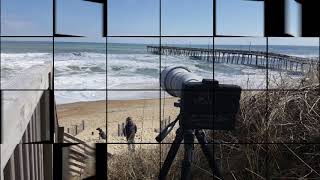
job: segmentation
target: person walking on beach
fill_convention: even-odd
[[[133,151],[134,153],[135,149],[135,140],[134,142],[135,135],[137,131],[137,127],[133,121],[131,117],[127,117],[126,120],[126,124],[124,129],[123,130],[124,135],[125,135],[127,140],[128,146],[129,151]]]

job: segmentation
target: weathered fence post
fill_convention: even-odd
[[[29,162],[30,162],[29,154],[30,146],[30,145],[23,144],[22,149],[23,147],[23,161],[24,161],[26,165],[23,167],[24,169],[25,174],[24,175],[26,180],[30,180],[31,179],[30,172],[30,167],[28,163]],[[26,140],[25,142],[27,142]]]
[[[53,139],[50,139],[50,103],[50,92],[49,90],[45,90],[42,95],[41,99],[40,100],[40,109],[41,129],[41,139],[44,140],[48,140],[46,141],[52,140],[53,142]]]
[[[43,147],[43,165],[44,169],[43,175],[44,173],[44,179],[47,180],[52,180],[53,178],[53,145],[51,144],[44,144]]]
[[[118,122],[118,136],[121,136],[120,125]]]
[[[61,151],[62,151],[62,177],[64,179],[69,179],[69,173],[70,175],[69,166],[69,147],[63,147]]]
[[[58,130],[58,141],[59,143],[63,143],[64,139],[64,127],[59,127]]]
[[[16,148],[15,147],[14,155],[15,159],[14,157],[15,164],[14,162],[15,167],[14,165],[15,171],[15,175],[16,179],[20,179],[24,178],[24,171],[23,166],[24,164],[22,156],[22,145],[24,144],[18,144]]]
[[[124,122],[123,124],[122,122],[122,127],[121,132],[122,136],[126,135],[123,133],[125,128]]]
[[[166,119],[163,119],[161,122],[161,131],[165,128],[166,124]]]
[[[79,134],[78,133],[78,125],[75,125],[75,135]]]

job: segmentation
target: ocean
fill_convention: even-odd
[[[108,92],[108,99],[133,99],[152,98],[159,97],[159,93],[155,91],[125,91],[124,89],[159,89],[159,78],[160,56],[148,53],[145,44],[124,44],[112,43],[108,44],[107,57],[106,56],[106,43],[60,42],[55,42],[54,55],[54,82],[56,99],[57,103],[67,103],[81,101],[89,101],[106,99],[106,94],[105,89],[113,89]],[[172,65],[182,65],[188,68],[193,72],[205,78],[215,78],[221,83],[236,84],[245,89],[265,89],[266,70],[259,68],[240,65],[215,63],[198,60],[193,60],[188,57],[174,56],[161,56],[161,68]],[[52,50],[53,50],[52,42],[33,42],[11,41],[2,41],[1,46],[1,84],[5,83],[16,74],[29,67],[49,61],[53,60]],[[319,53],[318,47],[314,46],[269,46],[269,51],[274,52],[302,57],[317,58]],[[215,48],[234,49],[248,49],[248,46],[234,45],[216,45]],[[253,46],[250,47],[251,50],[265,50],[265,46]],[[294,78],[299,78],[304,74],[290,74]],[[197,47],[208,48],[208,45],[192,45],[192,47]],[[174,45],[181,46],[191,47],[190,45]],[[278,72],[270,70],[270,74]],[[86,91],[77,91],[80,89],[86,89]]]

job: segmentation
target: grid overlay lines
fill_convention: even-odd
[[[160,50],[159,57],[159,83],[161,82],[161,78],[162,58],[161,50],[162,46],[163,38],[212,38],[213,63],[212,72],[212,76],[215,80],[214,70],[215,64],[215,55],[214,55],[216,44],[215,38],[220,37],[216,35],[216,0],[212,0],[213,11],[212,13],[213,17],[212,36],[169,36],[167,35],[163,36],[162,33],[163,28],[162,25],[162,10],[163,0],[157,0],[159,3],[159,36],[130,36],[132,35],[118,36],[108,35],[108,28],[107,29],[107,36],[105,37],[106,67],[106,74],[105,76],[106,80],[105,89],[56,89],[54,81],[55,75],[55,47],[56,21],[55,14],[56,10],[55,8],[56,0],[52,0],[53,4],[53,14],[52,12],[53,24],[52,28],[53,36],[7,36],[9,35],[2,36],[2,23],[0,23],[0,75],[1,73],[1,61],[2,45],[1,43],[3,38],[52,38],[52,59],[53,67],[52,76],[53,80],[52,83],[52,87],[48,90],[53,94],[59,91],[100,91],[105,92],[106,97],[105,99],[106,115],[105,113],[106,121],[106,135],[108,136],[108,92],[116,91],[152,91],[159,92],[159,127],[161,127],[161,121],[164,117],[165,105],[165,99],[163,99],[165,95],[161,95],[163,91],[159,85],[159,89],[116,89],[108,88],[108,38],[128,38],[132,37],[141,38],[154,38],[159,40],[159,46]],[[242,91],[259,91],[266,92],[266,100],[265,109],[266,111],[265,118],[267,121],[270,114],[269,103],[270,99],[269,94],[270,92],[283,91],[301,91],[296,89],[285,89],[285,90],[269,88],[269,41],[269,37],[265,37],[266,39],[265,43],[266,47],[266,89],[248,89]],[[270,179],[269,168],[269,145],[275,144],[280,145],[285,143],[274,142],[270,143],[267,134],[266,136],[264,142],[258,142],[254,143],[250,142],[228,143],[223,142],[217,143],[213,142],[208,144],[212,145],[235,144],[265,145],[266,149],[265,166],[266,164],[266,179]],[[159,154],[160,158],[159,163],[159,171],[161,171],[162,149],[162,145],[170,145],[173,143],[164,143],[166,142],[156,143],[137,142],[134,144],[149,145],[154,144],[159,146]],[[2,82],[0,82],[1,95],[3,91],[42,91],[39,89],[1,89]],[[286,142],[285,144],[317,144],[319,143],[297,142]],[[108,138],[106,139],[106,147],[108,150],[108,145],[119,144],[127,144],[125,143],[112,142],[108,142]],[[106,0],[106,9],[111,8],[107,6],[110,0]],[[320,37],[318,38],[319,44],[319,60],[320,54]],[[0,16],[1,14],[2,2],[0,2]],[[108,27],[108,13],[107,15],[106,22]],[[51,102],[51,107],[54,107],[54,102]],[[107,169],[108,172],[108,163],[106,163]],[[214,132],[212,132],[213,136],[214,138]],[[5,112],[1,112],[1,114]],[[2,98],[1,103],[2,105]]]

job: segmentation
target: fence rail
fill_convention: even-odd
[[[90,145],[83,141],[67,133],[64,133],[64,137],[63,142],[66,143],[77,143],[77,144],[69,146],[63,150],[65,155],[63,161],[64,170],[63,175],[65,177],[75,176],[82,177],[84,174],[85,169],[87,168],[87,164],[88,160],[92,160],[95,159],[95,147]]]
[[[85,130],[85,122],[83,119],[80,124],[72,125],[72,126],[67,128],[67,133],[74,136],[80,133]]]
[[[160,128],[156,128],[155,127],[154,132],[158,133],[162,131],[169,123],[170,125],[171,119],[171,118],[169,115],[168,118],[166,118],[160,121]],[[117,134],[119,137],[124,136],[125,123],[118,123],[118,129]]]

